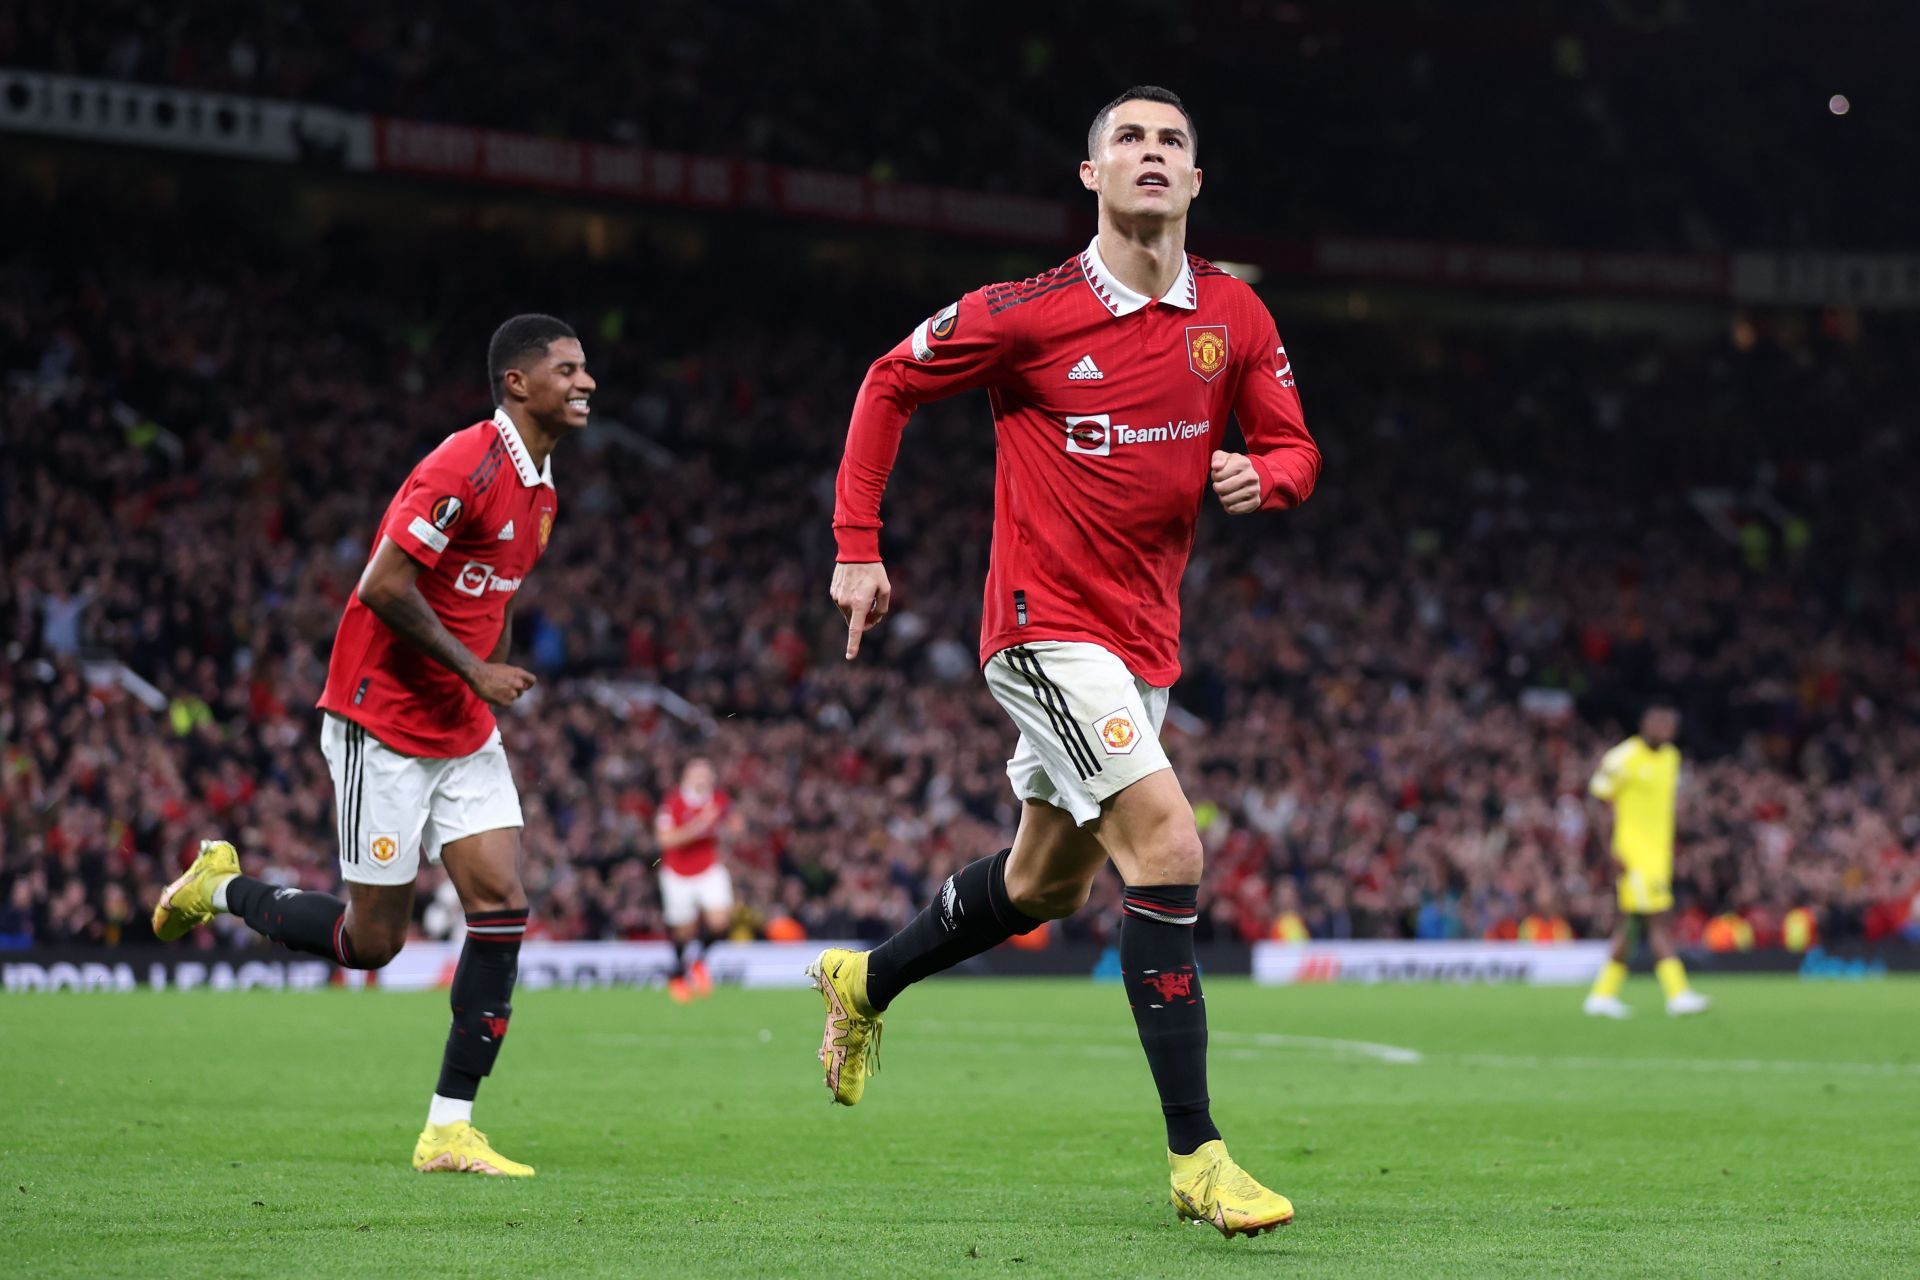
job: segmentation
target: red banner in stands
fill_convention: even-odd
[[[857,175],[416,121],[374,117],[374,170],[705,207],[772,211],[788,215],[1034,241],[1053,241],[1078,235],[1077,223],[1090,221],[1090,213],[1063,202],[907,184],[882,184]]]

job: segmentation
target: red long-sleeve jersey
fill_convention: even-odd
[[[451,635],[478,657],[488,657],[505,627],[507,604],[545,551],[557,508],[550,461],[536,471],[518,430],[503,409],[492,418],[450,435],[417,465],[391,501],[371,544],[373,552],[388,537],[423,568],[416,581],[420,592]],[[447,758],[469,755],[483,747],[497,724],[492,711],[457,675],[412,647],[355,595],[348,599],[330,658],[328,679],[317,706],[361,725],[391,749],[412,756]]]
[[[1248,286],[1205,260],[1189,255],[1170,292],[1152,300],[1121,284],[1099,259],[1097,238],[1084,253],[1033,279],[977,289],[925,321],[871,367],[859,391],[837,480],[834,525],[840,562],[878,561],[881,498],[907,419],[919,405],[973,388],[988,389],[997,435],[996,507],[980,649],[981,663],[1008,645],[1041,639],[1087,641],[1107,647],[1151,685],[1167,687],[1179,677],[1179,589],[1210,480],[1210,458],[1225,438],[1229,415],[1237,418],[1260,483],[1263,509],[1293,508],[1308,498],[1319,474],[1321,455],[1306,429],[1289,359],[1269,313]]]

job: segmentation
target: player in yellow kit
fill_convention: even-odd
[[[1611,955],[1585,1002],[1584,1011],[1591,1016],[1625,1018],[1631,1012],[1618,996],[1626,978],[1635,920],[1643,921],[1669,1015],[1688,1015],[1706,1011],[1708,1000],[1689,989],[1683,964],[1674,952],[1671,924],[1675,812],[1682,757],[1674,743],[1680,721],[1675,709],[1657,704],[1643,714],[1639,733],[1607,751],[1589,784],[1590,794],[1611,808],[1611,852],[1617,866],[1620,917],[1613,934]],[[1607,826],[1604,806],[1594,806],[1601,830]]]

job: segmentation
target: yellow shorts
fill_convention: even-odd
[[[1657,865],[1639,866],[1627,865],[1622,867],[1617,880],[1618,901],[1621,911],[1633,914],[1655,914],[1672,910],[1671,865]]]

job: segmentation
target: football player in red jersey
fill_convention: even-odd
[[[850,1105],[861,1099],[883,1010],[910,984],[1082,906],[1101,866],[1111,859],[1126,885],[1120,951],[1125,985],[1166,1122],[1173,1200],[1181,1216],[1250,1235],[1290,1221],[1293,1207],[1231,1160],[1209,1115],[1204,1004],[1192,939],[1203,853],[1190,806],[1157,737],[1179,666],[1180,585],[1207,490],[1231,516],[1292,508],[1309,498],[1321,457],[1305,427],[1290,360],[1265,307],[1246,285],[1185,249],[1188,208],[1201,189],[1194,122],[1177,95],[1144,85],[1124,93],[1095,116],[1079,178],[1098,199],[1098,234],[1084,252],[1037,278],[979,289],[929,318],[872,366],[856,400],[837,486],[832,596],[848,622],[847,659],[888,609],[891,585],[879,557],[880,499],[907,420],[917,405],[975,387],[988,390],[997,434],[995,513],[980,657],[990,689],[1021,731],[1007,772],[1023,810],[1013,847],[960,869],[924,913],[872,952],[829,949],[810,968],[828,1006],[821,1056],[834,1100]],[[1245,452],[1228,448],[1228,417],[1237,418]]]
[[[206,841],[195,863],[163,893],[153,915],[157,937],[171,938],[228,911],[270,939],[356,969],[379,969],[397,955],[406,938],[421,858],[444,865],[466,912],[466,938],[451,989],[452,1021],[438,1084],[412,1162],[417,1170],[530,1176],[534,1169],[499,1155],[470,1121],[479,1081],[491,1072],[506,1031],[528,905],[519,870],[521,808],[493,713],[533,687],[535,675],[508,662],[514,596],[547,547],[557,509],[550,458],[560,440],[586,426],[595,383],[575,331],[550,315],[521,315],[500,326],[489,345],[489,370],[497,409],[493,416],[449,436],[414,469],[388,506],[363,575],[339,625],[323,695],[322,747],[335,785],[341,870],[348,898],[282,888],[240,873],[237,851],[227,841]]]
[[[727,794],[717,789],[715,768],[710,760],[696,756],[685,765],[678,788],[664,799],[656,816],[655,829],[662,856],[658,879],[664,919],[674,948],[675,966],[669,980],[669,993],[681,1004],[712,992],[712,979],[705,960],[706,948],[728,931],[734,900],[731,877],[720,859],[719,838],[721,833],[737,834],[740,823]],[[698,936],[700,950],[690,962],[687,952]]]

